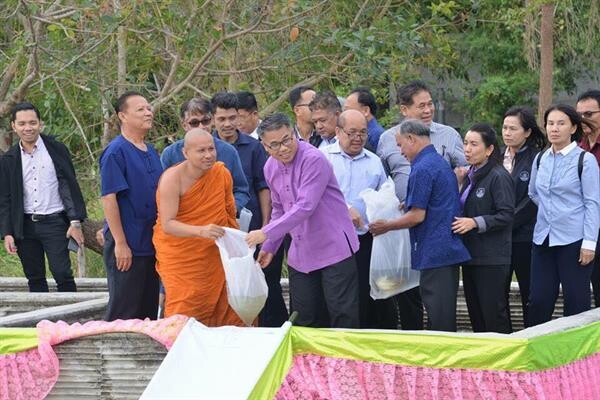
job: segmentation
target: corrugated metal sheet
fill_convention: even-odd
[[[52,399],[138,399],[162,361],[167,351],[163,346],[146,335],[129,333],[127,334],[104,334],[72,340],[56,346],[54,348],[60,360],[60,372],[58,381],[47,398]]]

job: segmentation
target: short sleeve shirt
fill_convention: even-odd
[[[412,162],[408,185],[406,204],[407,209],[417,208],[426,210],[426,216],[423,222],[410,229],[412,268],[418,270],[450,266],[469,260],[470,256],[460,237],[452,232],[451,227],[454,218],[460,214],[458,186],[456,177],[450,166],[436,151],[432,144],[422,150]]]
[[[163,170],[158,153],[152,145],[147,143],[147,150],[144,152],[120,135],[110,142],[100,157],[101,195],[116,194],[122,224],[127,242],[134,256],[143,256],[154,255],[155,251],[152,242],[152,234],[157,215],[156,192],[160,176]],[[109,228],[105,225],[105,231]]]

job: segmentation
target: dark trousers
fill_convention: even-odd
[[[596,249],[595,258],[593,262],[593,269],[591,277],[592,289],[593,287],[594,305],[596,307],[600,307],[600,240],[598,240]]]
[[[284,247],[282,244],[274,256],[272,262],[263,270],[268,288],[268,296],[263,309],[259,315],[259,326],[264,327],[280,327],[288,318],[288,313],[282,293],[281,282],[281,277],[282,265],[284,257]]]
[[[564,316],[572,315],[589,310],[591,306],[590,279],[593,269],[593,265],[581,266],[578,262],[582,240],[566,245],[549,247],[548,239],[541,245],[533,244],[532,253],[531,282],[528,315],[529,321],[527,326],[534,326],[551,320],[559,290],[559,285],[562,286],[564,305]]]
[[[421,330],[424,328],[423,317],[423,302],[422,300],[419,286],[417,286],[399,294],[394,297],[397,303],[398,313],[399,311],[401,330]]]
[[[467,307],[472,326],[474,332],[486,332],[511,333],[509,318],[508,305],[506,295],[506,280],[510,270],[509,265],[468,265],[462,267],[462,271],[463,285]]]
[[[298,313],[295,324],[301,326],[320,327],[349,328],[359,328],[359,315],[358,286],[357,268],[354,255],[343,260],[321,269],[307,273],[300,272],[289,266],[289,273],[290,293],[294,308]],[[322,313],[323,305],[325,303],[329,317],[330,324],[325,323]]]
[[[133,256],[130,270],[123,272],[116,269],[116,259],[114,254],[115,242],[109,230],[105,236],[105,242],[103,254],[107,277],[109,300],[105,321],[112,321],[118,319],[143,319],[148,318],[153,320],[157,319],[159,289],[159,279],[155,267],[156,260],[154,256]]]
[[[509,305],[509,296],[513,273],[515,273],[519,287],[519,291],[520,293],[524,324],[528,321],[527,314],[527,304],[529,296],[530,278],[532,242],[512,242],[512,250],[510,270],[506,282],[506,300]],[[509,323],[510,321],[510,308],[509,310]],[[512,330],[512,321],[511,323],[511,332]]]
[[[421,297],[428,316],[428,320],[427,329],[432,330],[454,332],[456,331],[456,308],[459,277],[459,268],[456,264],[452,266],[426,269],[420,271],[420,287]]]
[[[55,215],[34,223],[30,218],[24,217],[23,232],[25,238],[16,241],[17,251],[23,267],[24,273],[27,278],[30,292],[49,292],[46,278],[46,270],[44,253],[48,259],[50,270],[57,284],[57,291],[62,292],[76,292],[76,287],[70,261],[66,233],[70,224],[64,215]]]
[[[373,237],[369,232],[359,236],[360,245],[359,250],[355,253],[358,275],[359,297],[359,308],[360,328],[383,329],[398,329],[398,312],[396,304],[393,297],[386,299],[375,300],[370,297],[370,269]]]

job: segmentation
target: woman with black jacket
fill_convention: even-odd
[[[504,157],[503,165],[512,177],[515,196],[515,210],[512,235],[512,252],[510,270],[507,281],[506,292],[507,300],[509,294],[512,277],[514,271],[518,282],[522,305],[524,323],[527,327],[527,304],[529,296],[531,257],[532,241],[537,212],[537,207],[528,195],[528,189],[532,166],[534,158],[546,145],[545,136],[537,124],[533,111],[526,107],[512,107],[504,115],[502,131],[503,140],[506,146],[502,151]]]
[[[471,261],[462,266],[463,286],[469,314],[474,332],[487,332],[510,333],[509,312],[505,289],[510,267],[511,256],[512,226],[515,202],[512,179],[506,170],[501,165],[500,154],[494,129],[486,124],[474,124],[465,136],[464,147],[466,160],[471,165],[462,185],[460,200],[463,207],[463,217],[457,217],[452,227],[454,233],[463,235],[464,242],[472,257]]]

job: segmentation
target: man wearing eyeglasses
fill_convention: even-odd
[[[584,131],[584,135],[579,144],[581,148],[593,154],[600,165],[600,90],[588,90],[580,95],[577,101],[576,110],[587,124],[583,124]],[[591,280],[594,296],[594,301],[595,307],[600,307],[600,256],[598,256],[600,249],[599,243],[596,253]]]
[[[347,208],[346,202],[334,174],[332,165],[321,152],[306,142],[298,140],[294,134],[288,116],[278,113],[265,118],[259,126],[258,133],[264,147],[270,156],[263,170],[271,191],[273,210],[270,222],[258,230],[251,231],[246,238],[250,247],[264,242],[257,260],[263,268],[270,263],[288,233],[292,238],[287,260],[289,276],[291,301],[294,310],[298,312],[297,325],[319,327],[358,328],[359,324],[357,271],[354,253],[358,250],[358,239]],[[329,314],[330,325],[322,312],[324,304]]]
[[[231,174],[233,179],[233,192],[238,213],[248,202],[250,198],[248,183],[244,174],[240,158],[235,148],[229,144],[217,138],[214,139],[217,156],[217,161],[223,162]],[[182,104],[180,111],[180,122],[183,128],[186,133],[192,129],[200,127],[208,131],[212,130],[212,118],[210,102],[202,98],[193,98]],[[186,159],[183,154],[184,140],[182,139],[166,147],[161,154],[161,162],[164,170]]]
[[[295,115],[296,122],[293,128],[293,131],[296,137],[311,144],[316,147],[318,147],[321,138],[315,130],[311,117],[311,112],[309,105],[317,93],[311,87],[303,86],[299,86],[291,89],[289,96],[289,102]]]
[[[590,90],[581,94],[578,98],[576,106],[576,110],[587,124],[583,124],[584,130],[584,136],[578,145],[585,150],[592,153],[600,165],[600,90]]]
[[[360,327],[376,329],[398,329],[398,312],[393,299],[373,300],[370,296],[370,268],[373,237],[368,230],[367,223],[366,206],[359,193],[368,188],[378,190],[386,180],[386,174],[380,159],[375,154],[364,148],[368,138],[368,124],[366,118],[362,112],[350,109],[340,114],[336,129],[337,143],[325,147],[321,149],[333,166],[333,170],[348,207],[350,215],[359,239],[360,246],[355,255],[358,269]]]
[[[237,95],[231,92],[220,92],[215,94],[211,100],[211,105],[215,128],[214,136],[234,146],[240,156],[242,167],[249,185],[250,199],[245,207],[253,213],[249,228],[251,230],[259,229],[268,223],[271,213],[271,195],[263,171],[268,156],[258,140],[243,134],[238,129],[238,113],[239,105]],[[264,326],[281,326],[287,319],[287,311],[283,298],[280,284],[283,253],[279,252],[272,263],[263,271],[269,288],[269,295],[263,311],[259,317],[259,325]]]
[[[430,90],[423,81],[413,81],[399,88],[397,94],[397,101],[400,113],[405,119],[416,119],[424,123],[430,130],[430,140],[436,150],[453,168],[465,166],[466,162],[464,155],[463,142],[459,133],[451,127],[433,121],[435,109]],[[410,163],[402,153],[397,144],[396,137],[400,124],[387,130],[381,135],[377,149],[377,154],[381,159],[386,170],[394,180],[397,198],[403,203],[406,199],[409,175],[411,171]],[[423,309],[421,297],[418,286],[398,295],[398,305],[400,312],[400,318],[403,329],[416,330],[423,329]]]
[[[238,101],[238,128],[241,133],[246,134],[258,140],[258,135],[256,130],[260,122],[260,119],[258,111],[258,105],[255,97],[253,93],[246,91],[241,91],[236,93]]]

